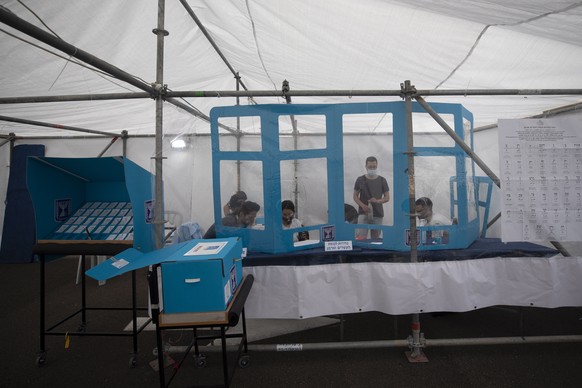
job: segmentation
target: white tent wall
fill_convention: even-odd
[[[205,230],[214,222],[213,215],[212,157],[210,136],[184,133],[183,137],[188,141],[185,149],[173,149],[170,142],[177,136],[169,135],[164,137],[163,144],[164,208],[168,214],[164,219],[173,223],[198,222]],[[281,200],[286,199],[297,200],[297,216],[306,225],[325,223],[327,219],[327,187],[324,183],[325,169],[323,165],[301,160],[296,174],[290,164],[283,168]],[[363,134],[344,136],[344,202],[354,205],[352,197],[354,180],[365,172],[364,161],[367,156],[376,156],[379,161],[379,173],[387,178],[390,188],[393,189],[392,170],[392,134],[384,132],[375,134]],[[18,139],[14,144],[45,144],[47,157],[97,157],[112,141],[108,138],[70,138],[41,139]],[[432,198],[436,208],[446,215],[449,209],[448,179],[451,174],[448,166],[435,165],[428,171],[417,170],[417,196],[428,196]],[[494,173],[499,174],[498,133],[497,127],[474,133],[475,152]],[[153,137],[135,137],[127,139],[127,157],[149,171],[155,173],[154,160],[155,146]],[[263,195],[270,195],[258,189],[262,176],[255,170],[245,168],[245,161],[241,166],[240,189],[246,191],[250,198],[263,206]],[[414,134],[414,141],[417,146],[452,145],[452,139],[443,130],[439,132]],[[223,173],[221,189],[221,208],[238,188],[235,168]],[[10,167],[8,143],[0,148],[3,167],[0,171],[0,191],[5,199]],[[319,147],[324,143],[323,136],[312,134],[298,137],[298,149],[310,149]],[[493,218],[500,210],[500,190],[494,185],[489,218]],[[243,149],[256,149],[260,147],[259,137],[255,135],[242,136],[241,143]],[[391,202],[386,205],[385,225],[391,225],[394,211],[401,211],[401,205]],[[105,152],[104,156],[117,156],[123,153],[123,141],[119,139]],[[500,225],[497,221],[487,232],[488,238],[501,236]],[[223,136],[221,142],[227,147],[236,148],[236,136]],[[281,137],[281,147],[291,150],[294,146],[292,136]],[[577,110],[554,117],[579,117],[582,121],[582,111]],[[0,214],[3,220],[5,204],[3,200],[0,205]],[[179,128],[182,122],[171,122],[172,127]],[[486,175],[476,166],[476,176]],[[434,124],[423,123],[423,128],[434,128]],[[297,177],[297,197],[295,197],[295,177]],[[11,129],[18,132],[19,126]]]
[[[582,2],[472,0],[464,2],[379,0],[273,1],[188,0],[188,4],[249,90],[280,90],[284,79],[290,82],[292,90],[397,90],[404,80],[429,91],[514,89],[525,90],[525,95],[425,97],[430,102],[461,103],[474,114],[476,127],[494,124],[501,118],[522,118],[567,105],[580,103],[580,95],[537,95],[543,88],[578,90],[582,87],[580,68],[582,58]],[[31,1],[4,0],[2,9],[130,74],[147,86],[156,78],[156,37],[151,30],[157,26],[158,2],[137,3],[130,1]],[[0,74],[4,74],[1,97],[49,96],[136,92],[140,89],[75,63],[70,56],[2,23]],[[164,109],[164,171],[166,210],[180,213],[183,222],[194,220],[206,228],[212,221],[212,194],[209,137],[195,135],[209,133],[209,124],[167,103]],[[236,89],[235,78],[180,1],[165,3],[165,15],[164,82],[171,91],[226,91]],[[155,130],[155,110],[151,98],[107,101],[50,102],[30,104],[0,103],[0,115],[117,133],[126,129],[130,135],[152,135]],[[370,154],[382,154],[376,126],[362,120],[349,128],[362,136],[346,138],[355,153],[346,155],[345,191],[346,203],[351,196],[351,180],[363,172],[362,160]],[[109,140],[46,140],[48,156],[96,156]],[[326,196],[311,186],[298,197],[301,206],[300,215],[305,223],[325,220],[325,207],[318,199]],[[153,172],[154,139],[129,138],[127,156]],[[495,129],[476,134],[476,152],[496,171],[497,163]],[[53,128],[43,129],[1,122],[0,135],[13,132],[20,136],[67,136],[71,133]],[[399,97],[302,97],[293,97],[293,103],[397,101]],[[235,98],[189,98],[182,100],[207,115],[213,106],[235,104]],[[178,152],[168,146],[174,135],[190,135],[192,148]],[[241,103],[285,103],[282,97],[241,98]],[[241,174],[241,187],[258,197],[269,193],[252,193],[253,176],[248,177]],[[222,192],[222,203],[237,189],[234,179]],[[425,193],[436,197],[438,205],[446,206],[446,198],[433,191]],[[119,141],[105,155],[121,154]],[[379,161],[382,174],[391,167],[385,158]],[[415,127],[418,131],[442,131],[433,123],[431,128]],[[299,142],[316,143],[317,137],[305,137]],[[5,185],[8,174],[3,168],[0,184]],[[7,145],[0,152],[8,166]],[[18,139],[17,144],[45,141]],[[253,136],[245,136],[242,142],[253,142]],[[258,127],[241,128],[257,133]]]
[[[173,137],[164,137],[163,161],[164,190],[164,208],[168,215],[164,218],[174,223],[198,222],[205,230],[213,223],[213,196],[210,136],[187,136],[187,148],[175,149],[169,144]],[[306,226],[327,222],[327,186],[325,182],[325,163],[314,163],[310,161],[299,161],[297,172],[293,171],[291,163],[282,168],[282,199],[297,200],[297,215]],[[365,173],[365,157],[373,155],[379,159],[379,173],[387,178],[389,185],[393,190],[392,167],[391,134],[384,133],[375,135],[361,135],[345,136],[344,169],[344,202],[355,205],[352,198],[355,179]],[[25,139],[15,141],[15,145],[28,144],[45,144],[47,157],[95,158],[112,140],[105,138]],[[441,208],[446,215],[449,208],[448,183],[449,171],[435,165],[430,182],[417,178],[417,194],[432,197],[436,208]],[[127,139],[127,157],[152,173],[155,169],[153,158],[155,151],[154,137],[139,137]],[[262,176],[255,170],[248,168],[249,162],[242,162],[241,169],[240,189],[246,191],[250,199],[264,205],[263,195],[271,195],[258,189],[261,185]],[[495,157],[497,140],[495,129],[478,133],[477,145],[483,148],[493,170],[497,171],[498,161]],[[223,171],[221,208],[237,189],[236,169]],[[5,197],[9,173],[9,145],[5,145],[0,150],[4,168],[0,172],[0,190]],[[433,134],[418,134],[414,136],[418,143],[449,144],[450,140],[445,133]],[[304,149],[314,148],[321,144],[322,136],[299,136],[298,147]],[[385,224],[390,225],[395,211],[401,211],[401,205],[391,202],[386,205]],[[122,140],[118,139],[103,156],[116,156],[122,154]],[[258,136],[250,135],[242,138],[243,147],[256,147],[260,141]],[[236,140],[235,136],[225,136],[223,140],[234,145]],[[281,141],[291,147],[294,139],[287,137]],[[5,205],[3,200],[0,209],[3,218]],[[297,197],[295,197],[295,180],[297,184]],[[499,205],[494,203],[492,213]],[[437,185],[437,181],[444,182]]]
[[[370,89],[398,90],[401,82],[408,79],[419,89],[569,89],[582,87],[579,68],[582,61],[582,3],[578,1],[548,2],[544,0],[510,2],[475,0],[464,2],[425,0],[417,2],[367,0],[356,2],[347,0],[323,1],[265,1],[189,0],[189,4],[234,69],[250,90],[280,90],[283,80],[289,80],[292,90],[347,90]],[[6,0],[1,3],[8,11],[46,31],[38,18],[64,40],[136,77],[147,85],[155,80],[156,46],[157,2],[138,3],[130,1],[26,1],[29,11],[18,0]],[[0,72],[3,76],[2,97],[67,95],[137,91],[135,87],[70,62],[68,54],[58,57],[15,38],[17,36],[34,43],[38,41],[9,27],[4,27],[0,48],[5,55],[0,63]],[[172,90],[232,90],[236,88],[233,76],[179,1],[166,1],[165,29],[170,33],[165,39],[164,83]],[[69,104],[58,103],[28,104],[0,104],[0,111],[3,115],[109,131],[122,127],[133,134],[154,133],[152,103],[148,100],[127,100]],[[492,124],[500,118],[520,118],[564,105],[580,102],[580,96],[555,96],[529,95],[528,98],[511,96],[447,98],[447,102],[462,103],[475,114],[476,126]],[[205,114],[215,105],[233,105],[233,99],[190,98],[189,102]],[[294,98],[294,102],[346,102],[344,97]],[[258,103],[284,102],[280,97],[256,97]],[[357,101],[373,101],[374,97],[360,97]]]

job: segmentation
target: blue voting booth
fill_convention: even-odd
[[[188,313],[224,311],[229,303],[243,277],[242,270],[242,244],[239,238],[224,238],[211,240],[190,240],[182,243],[170,245],[164,248],[144,254],[132,248],[118,254],[112,258],[85,273],[97,280],[106,280],[130,271],[153,265],[160,264],[161,270],[161,282],[162,296],[160,309],[164,315],[165,323],[174,318],[179,322],[188,322]]]
[[[150,252],[155,246],[153,175],[128,159],[121,157],[81,158],[29,157],[27,168],[27,183],[34,207],[37,240],[89,240],[132,241],[135,248],[143,252]]]
[[[110,335],[120,337],[133,336],[133,350],[130,363],[135,366],[137,351],[137,336],[151,320],[147,319],[142,325],[137,325],[137,311],[146,309],[138,307],[135,296],[136,288],[135,272],[131,274],[132,294],[130,307],[88,307],[85,276],[81,276],[81,307],[54,325],[46,325],[46,266],[47,256],[79,255],[79,272],[84,273],[87,255],[113,256],[130,248],[138,252],[151,252],[156,246],[153,186],[154,182],[153,175],[128,159],[121,157],[81,158],[29,157],[27,161],[27,184],[34,208],[37,241],[32,251],[39,257],[40,271],[40,350],[36,364],[43,364],[46,358],[45,335]],[[87,313],[98,310],[132,310],[134,319],[131,331],[123,332],[87,331]],[[80,321],[79,332],[73,333],[58,330],[62,325],[71,320]]]
[[[214,214],[217,236],[240,236],[243,240],[243,245],[251,251],[271,253],[282,253],[320,247],[327,241],[352,241],[354,246],[379,249],[405,251],[410,249],[410,213],[415,211],[409,205],[406,115],[405,102],[382,102],[384,103],[264,105],[216,107],[211,110],[210,116],[211,120]],[[349,115],[363,115],[368,114],[390,114],[393,135],[385,146],[392,151],[378,157],[392,158],[392,185],[390,192],[393,211],[393,223],[379,226],[351,224],[345,222],[344,205],[352,200],[344,196],[345,186],[353,187],[353,180],[347,181],[344,171],[344,116]],[[474,178],[475,174],[475,164],[455,142],[444,147],[430,146],[414,146],[415,160],[434,157],[447,159],[447,165],[454,169],[451,175],[446,177],[446,182],[452,181],[450,218],[453,225],[439,226],[423,226],[418,228],[419,250],[466,248],[479,236],[479,210]],[[308,163],[317,160],[312,166],[321,166],[322,159],[326,173],[321,175],[321,184],[327,184],[327,222],[293,229],[283,229],[281,222],[282,186],[282,166],[285,161],[300,161]],[[222,204],[224,175],[232,174],[232,171],[223,171],[226,162],[261,165],[255,169],[263,173],[249,185],[260,185],[263,193],[262,198],[252,198],[261,205],[264,215],[257,226],[250,228],[240,228],[222,225]],[[280,143],[281,117],[285,116],[300,119],[302,115],[316,115],[324,117],[325,145],[314,149],[283,149]],[[228,138],[221,135],[220,124],[223,119],[250,118],[260,127],[260,148],[248,150],[230,149],[224,146]],[[473,134],[473,115],[460,104],[432,103],[432,108],[438,113],[453,117],[453,127],[456,134],[472,148]],[[361,228],[378,229],[383,233],[381,239],[356,240],[356,230]],[[300,231],[310,231],[310,240],[297,243],[293,237]],[[420,105],[413,103],[413,113],[425,113]],[[446,234],[446,238],[430,239],[426,237],[436,233]]]

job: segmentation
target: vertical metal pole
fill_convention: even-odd
[[[412,100],[411,93],[415,92],[414,87],[410,85],[410,81],[406,80],[404,84],[401,85],[405,101],[406,117],[407,154],[408,168],[408,181],[409,203],[410,214],[409,218],[410,224],[410,249],[411,262],[418,262],[417,251],[418,238],[416,234],[417,228],[415,210],[415,202],[416,198],[415,187],[414,149],[413,135],[412,112]]]
[[[408,164],[408,187],[409,191],[410,223],[410,228],[411,262],[415,263],[418,262],[417,251],[417,230],[415,210],[415,199],[416,195],[415,190],[414,150],[412,115],[412,94],[416,93],[415,87],[411,85],[408,79],[401,86],[402,94],[405,100],[406,118],[407,152]],[[420,318],[418,313],[412,315],[412,321],[411,325],[412,333],[412,338],[409,344],[411,351],[406,353],[410,362],[424,362],[428,361],[424,355],[422,349],[420,326]]]
[[[221,339],[222,355],[223,371],[224,385],[225,387],[229,387],[229,382],[228,361],[226,343],[225,325],[220,325]]]
[[[45,351],[45,307],[46,301],[45,296],[46,290],[45,269],[46,271],[45,262],[45,254],[41,253],[39,256],[40,264],[40,344],[39,365],[44,363]]]
[[[166,366],[164,362],[165,360],[165,352],[163,344],[162,334],[162,330],[159,325],[159,317],[155,319],[157,323],[156,326],[156,337],[158,365],[158,370],[160,386],[162,388],[166,388],[165,375],[165,368]],[[157,316],[158,314],[157,312],[153,313]]]
[[[293,162],[293,166],[294,188],[293,192],[294,198],[294,202],[296,209],[296,213],[299,214],[298,194],[299,192],[298,180],[297,179],[299,166],[299,162],[296,158]],[[297,120],[295,119],[295,115],[291,114],[290,119],[292,127],[292,135],[294,144],[293,149],[296,151],[298,148],[298,133]],[[282,90],[284,94],[287,104],[292,104],[291,96],[285,94],[290,90],[290,86],[288,81],[284,80],[282,84]]]
[[[86,280],[85,276],[86,266],[86,255],[84,254],[82,255],[81,256],[81,273],[82,295],[82,327],[84,331],[84,329],[87,321],[86,316]]]
[[[128,132],[127,130],[123,130],[122,133],[122,154],[125,158],[127,155],[127,146]]]
[[[246,318],[245,313],[244,306],[243,306],[241,314],[242,318],[242,323],[244,346],[244,352],[245,354],[248,353],[247,329],[246,322]]]
[[[9,139],[10,143],[9,154],[9,171],[11,167],[13,151],[15,146],[15,133],[11,133],[13,132],[9,133],[10,138]]]
[[[136,360],[138,349],[138,340],[137,335],[138,337],[137,320],[137,309],[136,286],[136,272],[134,269],[131,273],[131,290],[132,296],[131,294],[132,306],[132,333],[133,351],[131,359],[132,367],[138,361]]]
[[[294,203],[296,207],[297,212],[299,213],[298,193],[299,193],[298,178],[299,160],[295,159],[293,163],[294,167]],[[294,151],[298,150],[298,134],[297,121],[293,114],[291,117],[293,129]]]
[[[237,152],[240,152],[241,140],[240,117],[241,116],[237,116],[236,120],[237,126],[236,128],[237,132],[236,138],[237,144]],[[242,162],[239,160],[237,163],[237,191],[241,190],[241,166]],[[235,78],[236,78],[236,90],[239,91],[240,89],[240,76],[237,71]],[[240,97],[236,96],[236,105],[239,106],[240,104]]]
[[[165,88],[163,81],[164,59],[164,39],[169,33],[164,30],[165,8],[165,0],[158,0],[158,15],[157,28],[153,30],[157,37],[157,52],[156,83],[155,88],[157,92],[156,101],[156,125],[155,148],[155,220],[155,245],[156,249],[162,248],[163,234],[163,171],[162,167],[163,163],[163,99]]]

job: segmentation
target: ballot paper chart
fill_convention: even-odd
[[[502,203],[501,209],[502,241],[581,241],[582,234],[582,118],[563,118],[561,119],[541,119],[499,120],[499,150]]]

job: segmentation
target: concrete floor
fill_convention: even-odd
[[[421,330],[427,338],[427,363],[410,363],[405,356],[406,347],[398,346],[377,347],[378,341],[405,340],[410,333],[411,316],[393,316],[372,312],[299,321],[249,321],[249,336],[251,340],[250,365],[244,369],[236,368],[231,387],[405,387],[416,386],[439,387],[582,387],[582,342],[472,346],[431,346],[431,340],[459,338],[522,337],[582,335],[582,308],[537,309],[499,306],[463,313],[437,315],[421,314]],[[66,350],[63,336],[46,336],[47,356],[45,365],[39,368],[35,363],[39,345],[39,264],[2,264],[0,268],[0,289],[4,298],[0,314],[2,349],[0,356],[0,387],[159,387],[158,375],[150,364],[154,360],[155,336],[153,331],[144,331],[138,337],[139,350],[136,367],[129,366],[132,349],[131,337],[72,337]],[[47,322],[55,323],[80,306],[80,286],[75,285],[76,258],[65,258],[47,264]],[[206,384],[220,384],[222,375],[220,353],[208,350],[206,368],[196,368],[193,358],[189,356],[170,386],[179,387]],[[110,280],[103,287],[90,280],[87,287],[88,301],[93,306],[129,306],[129,275]],[[130,319],[129,313],[116,311],[88,311],[88,330],[122,331]],[[276,352],[258,350],[260,344],[272,349],[277,344],[322,344],[358,344],[359,348]],[[192,336],[191,331],[170,331],[164,336],[168,342],[177,347],[188,345]],[[147,302],[144,271],[138,271],[138,304],[145,306]],[[78,320],[74,319],[63,325],[63,329],[73,332],[78,328]],[[178,360],[181,355],[172,353],[171,357]],[[232,362],[236,363],[235,355],[231,354]]]

